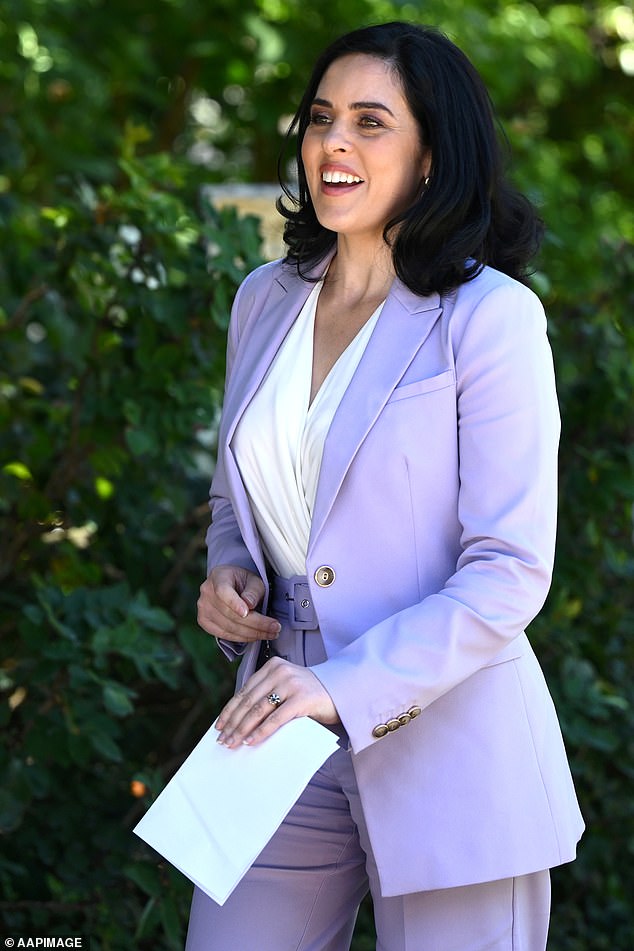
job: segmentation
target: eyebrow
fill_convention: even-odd
[[[359,101],[350,104],[349,108],[353,110],[361,110],[368,109],[381,110],[387,112],[390,116],[394,117],[393,112],[383,103],[371,101]],[[318,105],[330,108],[334,107],[331,102],[327,100],[319,98],[315,98],[310,105]]]

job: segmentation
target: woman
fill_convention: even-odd
[[[550,581],[555,531],[558,412],[543,309],[520,280],[540,238],[532,207],[504,181],[489,98],[473,66],[447,38],[431,29],[395,22],[356,31],[335,42],[319,59],[292,126],[298,136],[299,202],[286,215],[287,258],[254,271],[236,294],[229,335],[227,384],[208,537],[209,575],[201,589],[199,621],[230,657],[241,657],[237,692],[219,715],[219,741],[229,748],[261,742],[294,716],[309,716],[339,733],[340,747],[321,769],[223,908],[195,892],[188,936],[189,951],[341,951],[349,946],[358,904],[369,888],[374,902],[378,949],[385,951],[539,951],[545,947],[549,914],[549,868],[572,859],[583,827],[552,702],[524,629],[543,605]]]

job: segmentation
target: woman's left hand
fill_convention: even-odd
[[[275,656],[256,671],[222,710],[216,725],[220,732],[218,742],[230,748],[236,748],[242,744],[255,745],[263,741],[285,723],[297,717],[308,716],[325,725],[332,725],[340,722],[335,706],[328,692],[311,670],[291,663]]]

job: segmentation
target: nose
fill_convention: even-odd
[[[323,143],[325,151],[329,153],[342,152],[347,152],[350,146],[348,137],[344,125],[338,121],[333,121],[323,138]]]

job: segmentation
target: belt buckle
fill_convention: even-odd
[[[291,626],[300,630],[306,630],[317,629],[317,625],[314,610],[314,606],[310,597],[310,588],[306,581],[293,582],[292,588],[293,592],[293,596],[287,595],[287,599]],[[311,617],[307,618],[298,617],[298,608],[305,611],[310,609]]]

